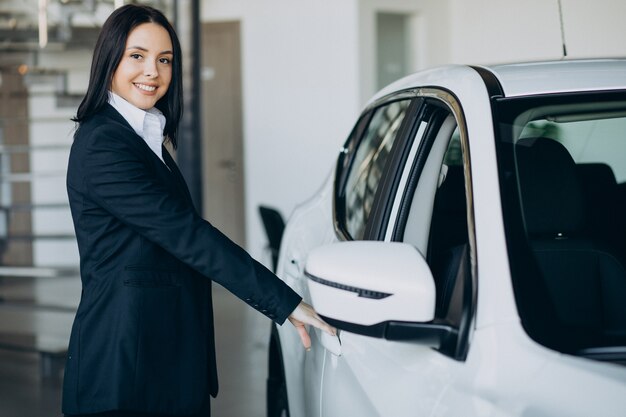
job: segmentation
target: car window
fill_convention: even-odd
[[[397,236],[400,240],[412,244],[425,256],[427,255],[430,232],[430,226],[435,195],[441,178],[446,175],[446,168],[442,167],[445,156],[449,151],[451,138],[457,127],[456,119],[446,110],[439,110],[437,114],[433,115],[423,147],[417,159],[422,161],[422,167],[416,166],[412,167],[414,173],[413,184],[409,183],[408,199],[408,211],[405,224],[400,227],[402,233]],[[450,148],[450,153],[454,152]]]
[[[458,329],[458,340],[450,346],[442,347],[441,352],[462,360],[467,352],[468,320],[464,320],[465,316],[472,314],[473,292],[473,273],[470,262],[472,249],[469,239],[465,171],[470,167],[465,167],[458,119],[450,109],[433,100],[429,100],[430,111],[423,112],[430,117],[420,122],[427,122],[428,126],[417,156],[407,163],[412,164],[412,173],[404,194],[404,208],[400,209],[394,239],[414,245],[426,258],[436,285],[436,305],[435,318]]]
[[[354,239],[362,239],[371,213],[375,195],[392,148],[401,126],[411,100],[403,100],[390,103],[380,107],[374,111],[369,123],[362,136],[354,153],[351,157],[345,183],[341,192],[343,203],[343,208],[339,219],[349,236]]]
[[[468,263],[469,257],[468,232],[464,174],[458,126],[455,118],[449,112],[438,129],[431,133],[433,142],[413,197],[402,240],[417,246],[426,257],[435,281],[437,298],[435,318],[443,319],[455,326],[460,326],[464,286],[462,284],[470,272]]]
[[[626,114],[619,114],[594,115],[601,118],[588,120],[590,116],[550,117],[550,121],[543,117],[532,121],[523,126],[520,138],[544,137],[552,139],[564,145],[576,164],[602,164],[607,165],[618,183],[626,183],[626,164],[623,159],[626,154],[626,139],[623,135],[626,131]]]
[[[517,100],[503,100],[498,105],[501,116],[498,152],[503,186],[503,204],[516,299],[524,327],[531,337],[543,344],[560,351],[585,356],[603,356],[602,349],[612,346],[626,346],[626,258],[626,103],[624,93],[607,95],[550,96]]]
[[[463,306],[462,302],[464,289],[463,282],[470,272],[469,265],[469,245],[468,238],[467,205],[465,191],[465,177],[462,158],[459,130],[457,126],[448,142],[445,154],[439,170],[435,195],[434,199],[428,241],[427,260],[434,278],[437,290],[436,310],[435,317],[446,320],[455,327],[461,324]]]

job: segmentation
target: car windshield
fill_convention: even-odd
[[[626,201],[626,92],[614,92],[550,95],[495,100],[494,109],[499,119],[496,126],[499,169],[508,249],[517,305],[524,328],[534,340],[559,351],[604,360],[626,362]]]

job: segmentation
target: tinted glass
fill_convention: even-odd
[[[365,230],[371,211],[375,195],[387,161],[410,102],[408,99],[391,103],[376,110],[370,122],[350,164],[350,169],[344,190],[345,200],[345,229],[354,240],[363,238]]]
[[[499,108],[503,119],[500,128],[499,155],[504,196],[503,203],[516,297],[525,329],[538,341],[556,349],[585,356],[598,347],[626,345],[626,246],[626,100],[624,93],[600,95],[560,96],[501,101]]]

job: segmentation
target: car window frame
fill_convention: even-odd
[[[512,123],[516,116],[531,108],[540,101],[544,105],[565,106],[571,104],[618,101],[623,101],[626,94],[626,89],[580,91],[530,95],[519,97],[494,97],[491,101],[492,112],[494,116],[494,137],[496,150],[501,202],[510,273],[517,312],[520,318],[520,324],[526,335],[539,345],[557,352],[573,354],[575,356],[609,362],[614,361],[623,363],[624,351],[611,352],[612,345],[606,349],[599,348],[590,350],[590,354],[585,356],[585,350],[572,352],[562,349],[560,341],[553,338],[552,320],[548,320],[555,315],[541,271],[530,246],[522,208],[523,207],[517,184],[518,179],[514,149],[506,145],[512,143],[506,125]],[[546,306],[540,309],[538,305]]]
[[[438,106],[455,117],[459,130],[463,159],[463,167],[465,182],[468,237],[470,264],[470,273],[465,285],[462,303],[462,318],[457,330],[456,341],[450,346],[441,347],[438,352],[464,362],[469,351],[470,340],[476,317],[478,286],[478,272],[476,235],[471,167],[471,157],[467,125],[464,112],[459,100],[451,91],[442,88],[426,87],[413,90],[417,97],[423,99],[419,117],[411,118],[413,125],[407,132],[417,132],[420,124],[424,121],[424,117],[441,117],[442,122],[446,117],[431,115],[428,110],[430,106]],[[407,163],[413,164],[406,187],[402,192],[402,199],[392,235],[391,241],[401,241],[413,194],[433,144],[441,125],[436,121],[429,124],[421,138],[415,138],[415,135],[406,137],[403,143],[403,149],[409,149],[413,140],[420,140],[419,148],[413,161],[405,161],[405,165],[396,167],[399,175]],[[379,234],[377,238],[384,238],[386,230],[391,219],[381,216],[377,216]],[[387,184],[387,192],[393,192],[394,197],[399,191]],[[393,199],[389,199],[388,206],[393,206]]]
[[[345,224],[345,189],[354,158],[375,112],[379,109],[397,101],[410,100],[409,104],[393,144],[389,158],[385,165],[373,202],[369,218],[366,223],[364,236],[360,240],[371,240],[371,225],[376,215],[382,188],[384,188],[389,176],[389,172],[400,144],[405,142],[407,135],[407,126],[411,126],[411,122],[419,105],[414,92],[410,90],[396,93],[386,96],[369,105],[362,113],[348,138],[342,147],[336,165],[333,192],[333,224],[337,238],[341,241],[355,240],[348,231]]]
[[[404,229],[406,225],[398,219],[403,219],[405,223],[410,207],[410,199],[406,191],[415,187],[417,180],[421,177],[422,170],[427,158],[430,153],[434,139],[442,124],[446,116],[436,109],[431,103],[425,102],[420,115],[420,120],[415,120],[416,134],[421,123],[426,123],[425,132],[418,138],[414,136],[413,140],[408,140],[405,149],[408,152],[414,140],[419,140],[418,149],[412,161],[405,160],[401,168],[397,171],[402,171],[408,168],[409,172],[406,184],[405,189],[401,191],[396,187],[389,191],[395,197],[390,200],[390,207],[394,204],[396,199],[400,198],[397,214],[395,220],[389,216],[382,218],[380,227],[383,238],[389,234],[390,222],[393,222],[393,229],[391,232],[390,241],[397,241],[401,240],[400,229]],[[401,196],[397,194],[401,192]]]
[[[424,110],[424,100],[418,97],[410,104],[405,117],[405,122],[399,132],[386,167],[377,190],[372,209],[365,231],[364,240],[376,240],[380,241],[384,240],[386,228],[386,224],[389,218],[393,204],[393,200],[386,197],[390,195],[396,190],[400,182],[403,169],[401,169],[406,163],[408,156],[407,150],[416,134],[419,128],[419,124],[414,122],[417,118],[421,118]]]

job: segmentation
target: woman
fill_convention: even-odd
[[[182,109],[181,49],[173,28],[160,12],[150,7],[127,5],[116,10],[105,22],[95,47],[88,90],[75,119],[79,124],[69,158],[67,188],[79,249],[83,293],[72,330],[64,379],[63,411],[66,415],[133,416],[209,416],[208,394],[215,397],[218,391],[213,332],[211,281],[219,283],[279,324],[288,318],[297,329],[306,349],[311,344],[304,324],[311,324],[333,335],[336,330],[329,326],[284,283],[197,214],[182,176],[162,142],[165,137],[176,148],[178,127]]]

